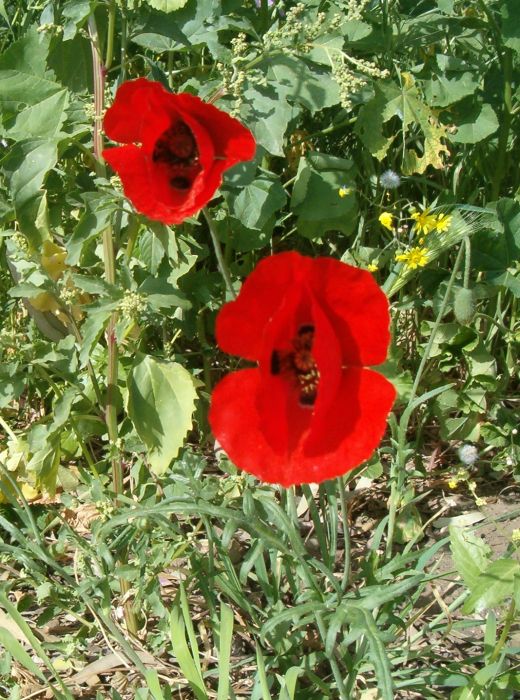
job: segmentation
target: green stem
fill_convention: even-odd
[[[464,248],[460,246],[458,253],[446,290],[444,297],[433,327],[426,347],[418,369],[408,402],[408,406],[411,404],[415,397],[427,362],[437,333],[446,309],[461,262]]]
[[[344,539],[344,568],[341,586],[342,591],[345,592],[350,584],[351,576],[351,550],[350,531],[348,519],[348,511],[346,495],[346,491],[348,484],[343,476],[337,478],[340,497],[342,526]]]
[[[117,407],[116,403],[118,372],[118,350],[115,331],[117,320],[117,312],[113,312],[110,318],[107,329],[107,388],[105,408],[105,421],[107,426],[114,497],[115,504],[119,505],[119,497],[123,491],[123,473],[118,443]],[[93,63],[95,120],[94,125],[94,153],[96,160],[96,171],[98,175],[106,176],[106,170],[102,154],[103,146],[102,119],[104,104],[104,83],[105,69],[102,64],[96,23],[93,13],[89,18],[88,25],[91,42]],[[112,226],[107,226],[102,233],[105,280],[112,285],[116,283],[115,267],[115,257]],[[123,606],[127,631],[135,637],[139,627],[131,600],[125,600]],[[124,598],[130,588],[130,583],[123,578],[119,579],[121,593]]]
[[[116,8],[116,4],[115,0],[110,0],[108,20],[107,39],[106,58],[104,67],[107,72],[112,65],[113,55],[114,38],[115,30]]]
[[[465,236],[464,241],[465,249],[465,253],[464,276],[463,285],[465,289],[469,289],[470,276],[471,270],[471,241],[469,236]]]
[[[464,246],[461,245],[438,313],[416,375],[407,406],[397,429],[397,455],[392,464],[390,477],[391,487],[387,534],[386,553],[387,560],[391,557],[397,512],[404,483],[406,450],[405,449],[407,428],[412,414],[412,404],[415,398],[439,328],[461,264]]]
[[[228,292],[232,299],[235,299],[236,297],[229,271],[226,265],[221,246],[213,220],[206,207],[201,210],[206,220],[211,237],[220,272],[225,282]]]
[[[502,182],[507,170],[507,153],[509,136],[512,118],[512,76],[513,66],[512,49],[505,48],[501,59],[504,78],[502,119],[499,133],[497,157],[492,186],[492,200],[496,200],[499,196]]]
[[[497,644],[490,657],[489,664],[491,664],[495,662],[499,656],[506,642],[512,625],[515,618],[516,608],[515,600],[512,599],[505,617],[503,629]]]

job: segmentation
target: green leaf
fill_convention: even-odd
[[[68,254],[66,263],[69,265],[77,265],[80,261],[81,255],[85,245],[93,238],[101,234],[104,229],[110,224],[111,217],[115,210],[116,206],[113,202],[107,199],[106,195],[97,194],[88,198],[86,202],[86,211],[81,217],[72,234],[66,243]]]
[[[44,34],[38,34],[35,27],[32,27],[24,36],[9,47],[0,58],[0,83],[2,87],[0,94],[0,107],[3,112],[15,112],[23,105],[34,105],[60,91],[64,88],[56,82],[53,73],[46,68],[46,60],[49,48],[50,38]]]
[[[36,138],[42,139],[46,137],[50,138],[55,137],[59,134],[62,125],[65,120],[66,115],[65,111],[69,101],[68,90],[62,90],[37,103],[37,104],[27,107],[19,112],[14,122],[6,131],[6,135],[10,138],[17,140]]]
[[[219,638],[218,667],[219,676],[218,677],[218,687],[217,700],[228,700],[229,696],[230,678],[230,661],[233,631],[233,626],[234,618],[232,608],[221,602],[221,614],[220,625],[218,631]]]
[[[139,257],[145,265],[148,270],[152,275],[156,275],[166,252],[162,241],[152,230],[146,229],[139,240]]]
[[[466,601],[464,605],[463,612],[466,614],[475,610],[481,612],[486,609],[495,607],[503,603],[505,599],[511,597],[514,592],[515,577],[520,576],[520,562],[514,559],[503,558],[490,563],[482,573],[480,573],[474,583],[471,595]]]
[[[501,10],[502,20],[502,33],[505,45],[513,49],[518,53],[520,53],[520,15],[517,0],[502,0],[502,6]]]
[[[6,172],[20,228],[36,248],[44,237],[48,236],[46,196],[41,189],[46,175],[57,162],[57,141],[52,139],[33,139],[19,142],[14,145],[3,164]]]
[[[473,95],[477,89],[479,84],[479,80],[473,73],[467,72],[463,72],[450,79],[443,75],[436,76],[432,79],[424,82],[424,93],[427,101],[430,106],[441,107],[445,107],[454,103],[470,95]]]
[[[149,5],[155,9],[167,13],[172,12],[181,8],[185,6],[188,0],[145,0],[147,3]]]
[[[486,103],[480,106],[472,104],[469,110],[460,116],[456,115],[453,119],[453,124],[457,127],[457,131],[449,136],[450,140],[455,143],[461,143],[472,144],[480,142],[492,134],[495,133],[499,125],[498,119],[491,105]]]
[[[299,104],[306,108],[312,113],[327,107],[334,106],[340,102],[339,88],[337,82],[332,79],[330,71],[316,64],[307,64],[301,59],[287,55],[271,56],[265,65],[259,64],[259,70],[266,70],[269,81],[275,80],[280,87],[284,88],[288,100]]]
[[[81,328],[82,338],[82,344],[78,356],[80,367],[85,367],[91,358],[92,353],[100,338],[108,322],[111,312],[108,308],[107,309],[91,312],[84,321]]]
[[[359,607],[350,604],[345,607],[351,627],[355,629],[361,629],[368,639],[369,645],[369,657],[373,664],[378,686],[382,700],[394,700],[394,694],[390,662],[386,653],[385,645],[381,639],[380,634],[373,617],[371,613]]]
[[[475,587],[478,579],[481,574],[489,564],[490,550],[484,540],[468,530],[464,528],[452,525],[449,529],[450,539],[450,548],[457,571],[464,581],[467,587],[472,591]]]
[[[355,228],[357,215],[357,200],[354,193],[342,198],[338,194],[340,187],[353,185],[354,167],[351,161],[311,152],[306,158],[301,159],[293,188],[291,200],[291,208],[297,217],[297,226],[299,233],[309,238],[316,238],[331,230],[338,230],[348,234]]]
[[[147,277],[138,289],[138,292],[146,296],[147,300],[151,307],[157,310],[176,307],[187,309],[191,307],[190,303],[182,292],[172,285],[164,277]]]
[[[244,95],[245,105],[242,111],[243,120],[251,129],[255,137],[256,142],[270,153],[279,156],[284,156],[284,137],[289,120],[292,118],[294,110],[285,98],[287,94],[287,90],[283,88],[279,91],[272,85],[264,87],[255,85],[245,90]]]
[[[444,165],[443,156],[449,152],[441,140],[446,139],[446,128],[440,124],[432,111],[422,100],[410,74],[402,73],[403,83],[402,87],[390,82],[379,82],[375,88],[375,97],[361,108],[355,130],[369,151],[380,161],[385,157],[397,135],[386,137],[383,132],[384,123],[396,116],[402,121],[402,138],[404,139],[413,126],[418,126],[423,133],[423,155],[419,157],[414,149],[405,149],[402,169],[404,174],[423,173],[429,165],[440,170]]]
[[[189,372],[177,363],[163,361],[138,353],[128,378],[128,393],[127,408],[131,419],[139,435],[149,450],[147,458],[153,471],[158,474],[163,473],[177,454],[192,423],[192,416],[195,406],[196,393],[193,379]]]
[[[278,179],[275,180],[261,176],[248,186],[244,187],[231,205],[232,214],[237,219],[247,228],[261,230],[274,213],[283,207],[287,198],[285,191]]]
[[[0,645],[4,647],[18,663],[30,673],[44,683],[46,678],[39,668],[17,639],[6,628],[0,627]]]

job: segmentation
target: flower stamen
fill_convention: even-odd
[[[300,393],[299,401],[301,406],[313,406],[315,402],[320,375],[317,365],[312,353],[312,348],[314,336],[314,326],[309,324],[301,326],[292,342],[293,350],[288,352],[273,350],[271,357],[271,374],[275,375],[282,374],[290,375],[297,383]]]

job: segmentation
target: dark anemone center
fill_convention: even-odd
[[[307,324],[301,326],[292,341],[292,349],[288,351],[273,350],[271,357],[271,373],[275,375],[284,374],[293,378],[297,383],[300,394],[299,400],[302,406],[313,406],[316,399],[319,380],[319,371],[312,353],[312,349],[314,337],[314,325]]]
[[[179,190],[188,190],[192,185],[194,179],[200,170],[198,149],[195,138],[190,128],[183,121],[177,121],[162,133],[155,144],[152,156],[153,162],[166,165],[169,171],[169,182],[172,187]]]

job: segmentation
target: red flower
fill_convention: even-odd
[[[290,251],[264,259],[245,281],[236,300],[225,305],[217,317],[216,332],[218,344],[224,351],[258,362],[258,367],[230,373],[214,389],[209,419],[213,432],[225,451],[236,465],[265,481],[285,485],[318,482],[343,474],[369,458],[383,436],[387,417],[395,397],[394,387],[386,378],[365,366],[379,364],[385,360],[390,337],[388,303],[371,274],[330,258],[311,259]]]
[[[252,159],[255,152],[255,141],[250,131],[228,114],[188,93],[171,94],[160,83],[141,78],[122,84],[118,90],[113,104],[106,112],[104,126],[107,137],[126,145],[102,151],[104,158],[120,176],[125,194],[132,202],[137,210],[151,218],[169,224],[176,224],[198,211],[210,200],[221,183],[223,172],[239,162]]]

